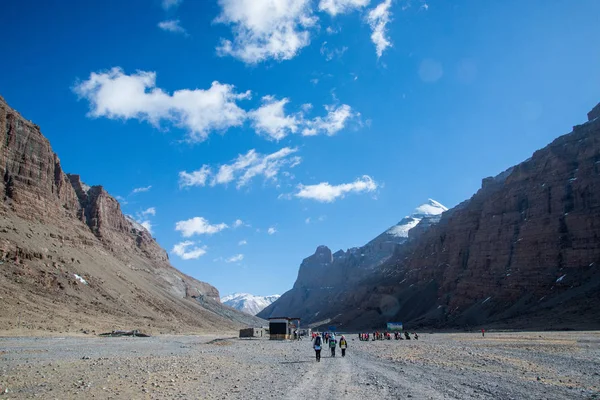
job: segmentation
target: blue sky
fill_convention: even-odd
[[[148,225],[177,268],[218,288],[222,295],[240,291],[263,295],[285,292],[293,285],[300,262],[323,243],[335,250],[363,245],[431,197],[451,208],[478,190],[481,180],[523,160],[561,134],[568,133],[600,99],[600,51],[596,43],[600,33],[600,2],[593,0],[565,1],[544,0],[510,1],[272,0],[36,1],[3,2],[0,19],[4,58],[0,66],[0,94],[27,118],[40,125],[68,172],[79,173],[87,184],[100,184],[121,200],[124,211]]]

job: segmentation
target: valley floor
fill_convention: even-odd
[[[419,341],[395,341],[359,342],[356,335],[348,335],[349,349],[346,357],[342,358],[338,347],[335,359],[324,348],[321,363],[316,363],[310,341],[282,342],[261,340],[220,339],[214,336],[163,336],[148,338],[101,338],[95,337],[35,338],[0,338],[0,399],[42,398],[51,399],[95,398],[102,399],[248,399],[266,398],[283,399],[406,399],[600,399],[600,332],[490,333],[483,338],[478,334],[421,334]]]

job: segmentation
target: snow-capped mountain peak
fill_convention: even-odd
[[[253,315],[255,315],[271,304],[280,297],[280,295],[258,296],[246,293],[235,293],[221,298],[222,303],[243,312]]]
[[[415,209],[411,215],[404,218],[399,223],[388,230],[387,233],[393,236],[403,238],[408,238],[408,232],[418,224],[425,218],[431,220],[431,222],[437,222],[443,212],[449,210],[440,203],[432,199],[428,199],[428,201]]]

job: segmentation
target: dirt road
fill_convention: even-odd
[[[149,338],[107,338],[85,337],[49,338],[0,338],[0,399],[42,398],[51,399],[95,398],[102,399],[234,399],[281,398],[304,399],[334,398],[355,400],[375,399],[600,399],[600,333],[488,333],[484,339],[476,334],[423,334],[419,341],[393,341],[361,342],[353,335],[349,336],[349,351],[344,359],[338,350],[334,359],[325,348],[321,363],[316,363],[309,341],[279,342],[264,340],[219,339],[208,336],[165,336]]]

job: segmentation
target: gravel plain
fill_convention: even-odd
[[[321,363],[316,363],[310,341],[283,342],[260,339],[220,338],[216,336],[160,336],[147,338],[53,337],[0,338],[0,399],[40,398],[45,399],[284,399],[366,399],[485,399],[600,399],[600,332],[551,332],[501,333],[490,332],[483,338],[476,333],[421,334],[419,340],[360,342],[355,334],[347,335],[349,346],[347,356],[331,358],[324,349]]]

